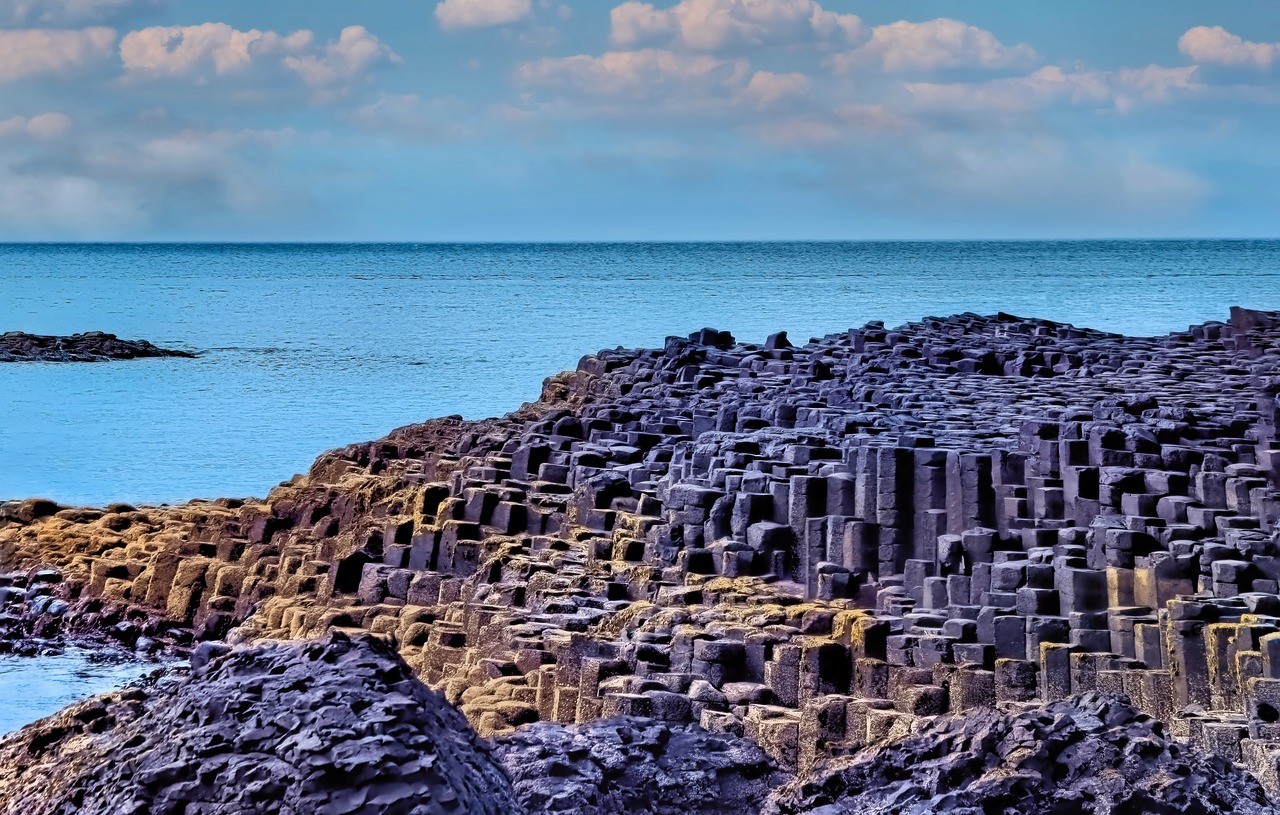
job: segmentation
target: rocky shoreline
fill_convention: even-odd
[[[1117,697],[1093,693],[1015,714],[986,710],[972,715],[935,717],[910,737],[863,746],[801,778],[784,770],[748,738],[653,718],[618,717],[576,726],[542,723],[482,741],[446,699],[421,683],[385,638],[334,632],[318,640],[236,648],[207,642],[195,650],[189,671],[151,677],[133,686],[76,704],[0,742],[0,811],[14,815],[220,813],[380,813],[510,815],[563,812],[579,815],[729,815],[733,813],[832,815],[976,813],[1169,812],[1262,815],[1275,812],[1258,782],[1225,759],[1184,747],[1169,737],[1163,725]]]
[[[115,335],[97,331],[67,336],[35,335],[22,332],[7,332],[0,335],[0,363],[32,361],[47,362],[93,362],[164,357],[197,358],[197,354],[187,351],[161,348],[147,341],[122,340]]]
[[[655,350],[604,350],[546,383],[541,400],[498,420],[439,419],[331,453],[264,500],[195,502],[180,507],[79,510],[33,501],[0,506],[0,569],[57,571],[68,605],[146,636],[235,644],[369,634],[387,641],[408,670],[458,708],[479,737],[526,751],[507,776],[519,791],[524,767],[559,767],[553,778],[605,778],[580,759],[655,727],[656,756],[675,738],[721,738],[721,752],[763,750],[771,804],[776,812],[1091,811],[1266,812],[1280,789],[1280,447],[1275,436],[1280,388],[1280,313],[1234,309],[1230,319],[1155,338],[1125,337],[1010,315],[937,317],[889,330],[878,324],[793,345],[783,333],[751,345],[709,328]],[[1064,727],[1094,748],[1074,782],[1028,762]],[[916,765],[912,753],[958,756],[937,786],[888,773],[888,763]],[[564,812],[606,812],[583,785],[563,794]],[[1100,787],[1090,779],[1112,760],[1127,769]],[[1131,774],[1169,765],[1166,781],[1146,785]],[[674,801],[639,812],[702,811]],[[1025,743],[1003,752],[995,744],[1015,731]],[[610,738],[603,721],[631,723]],[[364,801],[342,812],[386,811]],[[786,794],[773,773],[797,778]],[[985,734],[953,730],[970,720]]]
[[[147,657],[186,656],[194,642],[190,629],[182,624],[125,604],[113,604],[96,597],[85,596],[78,584],[63,581],[61,572],[53,569],[34,569],[29,571],[0,574],[0,655],[36,656],[62,652],[68,646],[115,649]]]

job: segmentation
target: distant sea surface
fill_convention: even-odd
[[[451,413],[474,419],[501,414],[537,397],[544,377],[575,366],[581,356],[609,346],[660,346],[665,337],[711,326],[754,341],[783,328],[798,341],[880,320],[892,325],[930,315],[1005,311],[1133,334],[1161,334],[1227,315],[1232,304],[1280,310],[1280,241],[1026,242],[494,245],[0,245],[0,329],[62,335],[95,330],[201,352],[200,358],[93,364],[0,364],[0,500],[38,495],[73,504],[178,502],[194,497],[261,496],[327,449],[382,436],[395,427]]]

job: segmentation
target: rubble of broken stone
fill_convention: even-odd
[[[235,643],[322,636],[334,629],[361,629],[390,639],[417,677],[442,693],[484,738],[626,717],[751,741],[780,767],[803,777],[868,745],[908,736],[938,717],[996,710],[1011,716],[1084,693],[1124,694],[1136,709],[1193,748],[1246,767],[1272,795],[1280,793],[1280,448],[1275,433],[1280,389],[1280,313],[1234,309],[1230,318],[1160,337],[1127,337],[1012,315],[935,317],[890,330],[879,323],[794,345],[784,334],[755,345],[710,328],[651,350],[614,349],[584,358],[576,370],[547,380],[541,399],[497,420],[439,419],[331,453],[263,500],[194,502],[179,507],[76,510],[31,501],[0,505],[0,568],[53,568],[88,601],[185,628],[194,639]]]
[[[55,595],[56,588],[61,581],[61,574],[51,569],[37,569],[29,573],[0,574],[0,654],[16,654],[22,656],[32,656],[58,650],[62,621],[70,608],[69,603]]]
[[[161,348],[144,340],[123,340],[113,334],[95,331],[67,336],[34,335],[22,332],[13,331],[0,334],[0,363],[30,361],[53,362],[93,362],[142,358],[169,357],[196,358],[196,354],[187,351]]]

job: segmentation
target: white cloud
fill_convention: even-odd
[[[1128,68],[1102,74],[1109,80],[1112,91],[1112,100],[1118,109],[1126,110],[1138,103],[1166,103],[1180,95],[1200,92],[1204,88],[1197,80],[1198,69],[1194,66],[1168,68],[1152,64],[1142,68]]]
[[[168,4],[166,0],[0,0],[0,24],[18,26],[63,26],[114,21],[123,17],[156,10]]]
[[[1219,26],[1200,26],[1188,30],[1179,40],[1179,47],[1182,53],[1199,63],[1232,66],[1250,66],[1262,69],[1270,68],[1280,57],[1280,43],[1260,43],[1247,41]]]
[[[655,38],[670,38],[687,47],[702,50],[715,50],[733,45],[759,45],[801,41],[815,37],[841,36],[853,41],[862,36],[863,27],[860,19],[852,14],[840,14],[826,10],[814,0],[682,0],[671,8],[657,9],[654,4],[629,0],[611,11],[611,37],[615,45],[627,47]]]
[[[65,134],[73,125],[70,117],[61,113],[46,113],[30,117],[15,116],[5,120],[0,120],[0,138],[25,137],[38,140],[52,139]]]
[[[802,73],[794,72],[781,74],[758,70],[751,78],[745,90],[746,95],[760,106],[771,106],[786,98],[800,96],[808,92],[812,83],[809,77]]]
[[[1157,219],[1184,212],[1198,204],[1209,192],[1208,185],[1196,175],[1177,168],[1158,165],[1143,157],[1105,143],[1082,139],[1066,139],[1050,134],[1009,133],[967,142],[931,135],[915,146],[920,172],[909,179],[929,200],[944,207],[959,202],[996,213],[1003,212],[1018,217],[1033,215],[1117,214],[1131,222],[1153,217]]]
[[[847,126],[859,131],[873,133],[904,133],[911,127],[911,121],[905,116],[882,104],[869,104],[852,103],[839,106],[834,111],[838,119]]]
[[[621,46],[631,46],[646,40],[673,34],[678,30],[678,24],[673,10],[658,10],[651,4],[630,0],[611,10],[611,38],[614,43]]]
[[[301,53],[313,47],[314,37],[310,31],[299,31],[284,37],[275,33],[256,30],[240,31],[224,23],[209,23],[192,26],[155,26],[127,33],[121,42],[120,55],[126,70],[140,74],[179,76],[209,74],[226,75],[246,70],[257,58]]]
[[[875,64],[890,73],[922,73],[945,69],[967,68],[998,69],[1028,67],[1038,61],[1038,55],[1029,45],[1005,46],[990,32],[956,20],[940,18],[922,23],[902,21],[875,27],[868,42],[854,50],[833,56],[829,64],[836,73],[852,73],[862,65]]]
[[[613,51],[597,56],[581,55],[564,58],[546,58],[520,66],[516,77],[524,85],[548,90],[558,97],[551,103],[525,98],[545,112],[573,110],[614,118],[660,115],[717,119],[742,124],[779,116],[803,107],[797,103],[810,97],[814,81],[802,72],[780,73],[753,69],[745,58],[726,59],[708,54],[660,49],[643,49],[632,51]],[[525,108],[522,115],[528,117],[531,109]]]
[[[755,125],[750,131],[754,136],[770,146],[787,149],[801,149],[824,146],[837,141],[843,134],[838,125],[824,118],[810,116],[781,119],[771,119]]]
[[[204,183],[211,179],[218,179],[224,203],[234,207],[242,208],[263,197],[254,184],[248,184],[227,171],[229,164],[246,164],[242,154],[273,149],[294,139],[296,135],[293,130],[217,130],[209,131],[187,128],[171,134],[146,141],[135,154],[124,157],[119,161],[140,178],[180,185],[194,181]],[[99,161],[113,161],[104,155]]]
[[[531,0],[443,0],[436,7],[434,12],[440,26],[446,30],[497,26],[517,22],[531,16],[532,12]]]
[[[312,31],[300,30],[286,36],[270,31],[238,30],[224,23],[207,23],[185,27],[152,27],[128,33],[122,40],[120,50],[125,69],[134,77],[178,77],[207,81],[211,78],[245,73],[251,70],[276,70],[292,74],[316,92],[318,99],[325,100],[340,94],[346,87],[381,64],[402,61],[395,53],[363,26],[351,26],[344,29],[337,40],[319,46]]]
[[[315,88],[328,88],[352,81],[365,74],[376,66],[386,62],[400,62],[400,58],[374,35],[362,26],[351,26],[343,29],[338,40],[327,44],[321,52],[299,56],[291,55],[284,58],[284,65],[297,73],[308,86]]]
[[[908,83],[904,86],[918,105],[929,109],[949,109],[972,112],[993,111],[1007,112],[1024,111],[1057,102],[1099,106],[1112,106],[1121,111],[1129,110],[1137,104],[1165,102],[1179,94],[1196,92],[1202,88],[1195,80],[1195,66],[1171,68],[1152,65],[1144,68],[1119,70],[1114,72],[1082,71],[1069,73],[1056,66],[1046,66],[1026,76],[1000,79],[977,83]]]
[[[115,31],[104,26],[77,30],[35,29],[0,30],[0,82],[47,75],[67,75],[78,72],[109,57],[116,39]]]
[[[118,230],[140,225],[137,200],[92,179],[74,176],[40,177],[27,174],[15,174],[0,166],[0,234],[25,238],[61,237],[70,236],[82,238],[111,237]]]
[[[909,133],[913,125],[910,120],[884,105],[874,104],[849,103],[837,107],[828,115],[807,114],[785,118],[768,116],[749,128],[749,132],[767,144],[777,148],[805,150],[824,147],[842,142],[849,143],[856,141],[865,145],[867,137],[891,136],[895,138]]]
[[[546,58],[520,66],[517,77],[526,84],[561,86],[589,96],[640,99],[665,99],[716,90],[739,90],[749,75],[749,67],[745,60],[721,60],[708,55],[688,54],[656,49],[646,49],[635,51],[614,51],[597,56],[581,55],[562,58]]]

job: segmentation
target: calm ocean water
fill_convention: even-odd
[[[1280,309],[1280,241],[1109,242],[583,245],[408,245],[216,246],[0,245],[0,329],[64,335],[93,329],[204,352],[199,360],[152,360],[113,364],[0,364],[0,499],[40,495],[68,503],[171,502],[193,497],[264,495],[274,484],[304,470],[324,449],[377,437],[400,425],[457,412],[471,419],[503,413],[538,395],[542,379],[601,347],[659,345],[666,336],[712,326],[751,340],[783,328],[801,340],[879,319],[894,324],[928,315],[1005,310],[1131,333],[1161,333],[1225,316],[1233,303]]]
[[[161,663],[138,659],[124,653],[98,652],[80,648],[69,648],[60,654],[38,657],[0,656],[0,737],[29,723],[57,712],[65,706],[86,697],[116,689],[162,667]]]

